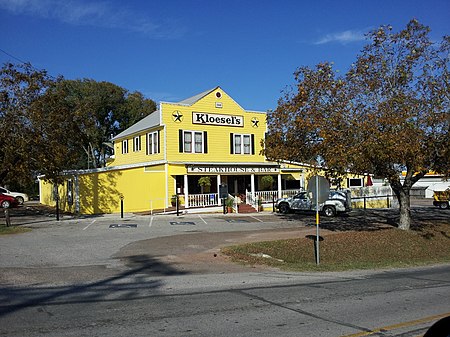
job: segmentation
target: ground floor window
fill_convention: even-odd
[[[348,178],[347,181],[348,187],[363,187],[363,179],[361,178]]]

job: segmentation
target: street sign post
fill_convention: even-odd
[[[319,218],[319,204],[325,202],[328,198],[330,186],[328,180],[322,176],[317,175],[312,177],[308,180],[308,192],[312,193],[313,198],[311,199],[315,200],[316,206],[316,235],[315,256],[316,264],[318,265],[320,264],[319,241],[320,241],[319,228],[320,219]]]

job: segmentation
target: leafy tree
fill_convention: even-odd
[[[31,173],[36,171],[38,167],[34,149],[35,141],[35,130],[30,121],[30,116],[32,113],[31,104],[41,96],[45,91],[54,81],[44,70],[36,70],[29,64],[15,65],[11,63],[6,63],[0,70],[0,161],[2,164],[0,167],[0,184],[27,184],[31,182],[33,177]]]
[[[383,26],[368,34],[369,41],[345,76],[338,76],[330,63],[318,64],[315,69],[303,67],[295,71],[296,89],[285,93],[274,112],[268,114],[269,133],[265,142],[265,154],[272,159],[283,159],[323,166],[338,174],[349,171],[362,174],[368,172],[387,178],[399,202],[400,208],[399,229],[409,229],[411,221],[410,204],[410,191],[413,185],[430,170],[448,175],[450,171],[449,106],[449,61],[450,41],[447,35],[438,44],[430,40],[429,28],[412,19],[404,30],[394,33],[391,26]],[[401,177],[402,171],[407,172],[402,183]]]
[[[0,162],[0,184],[29,186],[37,174],[45,174],[46,179],[58,185],[61,172],[68,169],[85,168],[87,155],[94,160],[94,168],[103,165],[109,149],[104,144],[110,140],[110,135],[120,132],[141,118],[155,110],[156,105],[152,100],[146,99],[139,92],[129,93],[124,89],[111,83],[88,80],[66,80],[49,76],[45,70],[37,70],[30,64],[16,64],[7,63],[0,70]]]
[[[155,102],[149,99],[145,99],[142,94],[138,92],[128,93],[128,91],[114,84],[107,82],[99,82],[89,79],[81,80],[68,80],[62,81],[57,85],[56,90],[66,94],[61,98],[67,109],[72,110],[80,129],[80,135],[83,144],[79,156],[79,167],[90,167],[92,161],[92,167],[100,167],[105,165],[106,157],[112,154],[112,148],[107,146],[111,139],[111,135],[117,134],[155,110],[156,106]]]
[[[46,180],[56,185],[61,184],[63,180],[61,174],[63,171],[73,169],[78,160],[79,149],[82,145],[81,131],[76,117],[63,101],[67,96],[67,92],[61,91],[58,80],[48,87],[45,93],[33,102],[30,109],[29,122],[33,129],[33,156],[37,164],[37,168],[39,173],[45,176]]]

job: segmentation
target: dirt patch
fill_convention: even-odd
[[[187,273],[227,273],[273,269],[266,266],[249,266],[233,263],[229,257],[221,253],[221,248],[232,245],[254,242],[280,240],[302,237],[315,234],[315,227],[305,227],[293,229],[280,229],[234,232],[208,233],[194,233],[150,239],[132,243],[122,248],[114,257],[123,261],[128,267],[133,268],[137,267],[135,261],[141,257],[145,257],[148,259],[154,259],[180,272]],[[321,236],[333,235],[335,232],[325,230],[321,230]]]

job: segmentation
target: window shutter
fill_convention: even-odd
[[[234,134],[232,133],[230,133],[230,154],[234,154]]]
[[[160,130],[158,130],[157,133],[157,143],[158,141],[157,146],[157,153],[160,153]]]
[[[183,150],[183,130],[181,129],[179,129],[179,152],[181,153],[185,152]]]
[[[203,140],[204,144],[203,153],[208,153],[208,148],[207,137],[207,133],[205,130],[203,133]]]
[[[255,145],[254,134],[251,134],[251,154],[254,155],[255,153]]]

